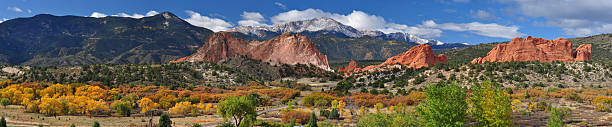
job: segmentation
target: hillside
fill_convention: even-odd
[[[112,16],[101,18],[70,16],[58,16],[43,14],[28,18],[19,18],[6,21],[0,24],[0,63],[4,63],[16,65],[38,65],[42,66],[59,65],[72,65],[118,63],[162,63],[191,54],[213,32],[205,28],[193,26],[171,13],[165,12],[152,16],[138,19]]]

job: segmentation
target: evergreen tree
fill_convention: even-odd
[[[311,115],[309,122],[307,127],[318,127],[317,124],[317,120],[316,116],[314,112],[312,112]]]
[[[0,120],[0,127],[7,127],[7,124],[5,118],[2,116]]]
[[[98,121],[95,121],[92,127],[100,127],[100,125]]]
[[[171,127],[172,121],[170,119],[168,114],[167,113],[163,113],[160,117],[158,125],[160,127]]]

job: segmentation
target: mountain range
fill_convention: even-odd
[[[214,32],[208,29],[192,25],[168,11],[153,16],[140,18],[117,17],[113,16],[99,18],[75,16],[57,16],[46,14],[42,14],[31,17],[13,19],[0,23],[0,64],[47,66],[63,66],[93,64],[122,63],[165,63],[194,53],[206,40]],[[435,40],[426,40],[410,34],[402,33],[392,33],[386,34],[379,31],[368,31],[358,30],[350,26],[345,25],[330,18],[316,18],[310,20],[298,21],[270,26],[242,26],[226,31],[235,37],[247,40],[268,40],[285,33],[292,33],[307,36],[315,43],[315,47],[323,54],[328,56],[329,62],[346,62],[352,60],[383,60],[405,51],[414,46],[422,43],[432,45],[434,52],[437,53],[469,46],[464,44],[454,43],[445,43]]]
[[[0,23],[0,63],[22,65],[37,65],[41,66],[60,65],[72,65],[118,63],[160,63],[186,56],[194,52],[209,35],[214,32],[208,29],[192,25],[169,12],[165,12],[153,16],[141,18],[109,17],[100,18],[73,16],[57,16],[42,14],[27,18],[17,18]]]
[[[341,23],[331,18],[325,17],[321,17],[319,18],[315,18],[310,20],[296,21],[279,24],[276,24],[272,26],[262,25],[264,26],[239,26],[229,30],[226,32],[237,32],[258,38],[266,39],[272,37],[277,36],[283,33],[300,33],[306,35],[310,35],[311,37],[317,34],[334,35],[340,37],[357,38],[367,36],[380,39],[387,40],[394,40],[410,42],[420,44],[426,44],[430,45],[434,47],[438,46],[443,47],[448,47],[448,45],[452,45],[456,47],[465,47],[469,45],[466,43],[446,44],[440,41],[436,40],[431,40],[423,39],[414,35],[406,33],[400,32],[390,33],[386,34],[380,31],[370,30],[358,30],[350,26]]]

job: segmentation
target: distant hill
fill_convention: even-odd
[[[212,32],[208,29],[191,25],[168,11],[154,16],[137,19],[122,17],[108,17],[100,18],[73,16],[56,16],[43,14],[28,18],[17,18],[0,23],[0,63],[19,65],[55,66],[114,63],[164,63],[190,54],[196,50]]]

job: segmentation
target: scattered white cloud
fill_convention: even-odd
[[[496,0],[499,2],[512,4],[511,10],[521,15],[537,18],[544,18],[545,22],[535,22],[538,24],[562,28],[567,35],[578,36],[585,36],[603,33],[612,33],[612,13],[610,13],[610,8],[612,8],[612,0],[538,0]]]
[[[8,10],[16,12],[23,12],[23,10],[17,7],[8,7],[7,10]]]
[[[486,11],[482,10],[478,10],[474,11],[475,10],[470,10],[470,13],[473,18],[476,18],[486,20],[494,19],[495,17],[494,15]]]
[[[111,15],[114,16],[122,17],[137,18],[142,18],[145,16],[140,14],[135,13],[132,15],[131,15],[124,13],[119,13],[116,15]]]
[[[432,20],[426,20],[428,21],[423,21],[422,24],[418,25],[420,27],[435,29],[449,30],[451,31],[468,32],[473,33],[479,35],[490,37],[507,38],[509,39],[522,36],[524,34],[518,31],[520,27],[516,26],[505,26],[494,23],[486,24],[478,22],[465,23],[461,24],[455,23],[444,23],[440,24],[436,23]]]
[[[285,10],[288,9],[287,6],[282,3],[278,2],[275,2],[274,4],[280,7]]]
[[[90,16],[90,17],[99,18],[105,17],[108,15],[98,12],[93,12]]]
[[[388,22],[382,17],[374,15],[371,15],[361,11],[354,11],[348,15],[326,12],[319,9],[307,9],[305,10],[293,10],[281,13],[275,16],[271,17],[271,22],[275,24],[290,22],[294,21],[307,20],[320,17],[328,17],[333,19],[341,23],[355,28],[359,30],[377,30],[385,33],[402,32],[413,34],[422,37],[427,38],[438,37],[441,35],[442,31],[438,29],[424,28],[423,27],[407,26],[407,25]]]
[[[232,27],[234,26],[232,24],[221,19],[216,18],[212,18],[205,16],[199,15],[201,14],[190,10],[186,11],[185,11],[189,16],[190,17],[184,20],[186,21],[193,25],[202,27],[210,29],[215,32],[228,30],[231,26]]]
[[[152,11],[147,12],[146,15],[147,17],[152,16],[159,14],[159,12],[151,10]]]
[[[32,10],[28,9],[27,11],[28,13],[32,13]]]
[[[227,17],[221,14],[217,13],[212,13],[208,14],[209,16],[215,18],[216,17],[217,18],[226,19]]]
[[[152,10],[148,12],[144,15],[136,13],[133,13],[132,15],[125,13],[120,13],[113,15],[109,15],[111,16],[122,17],[137,18],[141,18],[151,16],[153,16],[160,13]],[[91,17],[100,18],[110,16],[103,13],[98,12],[94,12],[89,16]]]
[[[265,19],[260,13],[256,12],[246,12],[246,11],[241,14],[242,20],[238,21],[238,24],[242,26],[264,26],[268,24],[262,23],[266,20]]]

